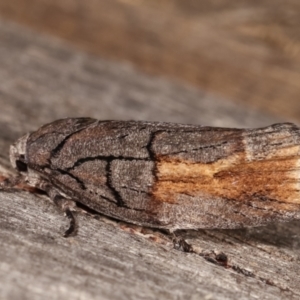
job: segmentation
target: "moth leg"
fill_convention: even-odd
[[[174,248],[175,249],[180,251],[185,252],[193,253],[194,251],[193,246],[188,243],[182,238],[178,237],[173,233],[171,233],[172,235],[172,240]]]
[[[73,236],[77,234],[78,230],[78,223],[74,213],[76,210],[76,204],[74,201],[67,199],[62,196],[58,194],[56,194],[52,199],[55,204],[56,205],[63,211],[69,220],[70,221],[69,228],[65,231],[64,236],[65,237]]]
[[[172,239],[173,244],[175,249],[181,251],[190,253],[194,253],[198,255],[203,257],[206,260],[217,265],[223,266],[226,267],[228,266],[228,259],[227,255],[223,252],[222,251],[210,250],[206,250],[196,246],[194,246],[186,242],[186,240],[180,237],[177,237],[174,232],[170,232],[173,238]]]
[[[186,242],[186,240],[176,235],[174,230],[169,229],[167,230],[166,230],[168,235],[172,237],[171,238],[173,245],[174,249],[184,252],[194,253],[192,252],[194,252],[193,247],[193,246]]]
[[[49,183],[41,182],[37,187],[46,192],[50,198],[54,203],[57,206],[63,211],[69,220],[70,222],[69,228],[65,231],[64,236],[65,237],[73,236],[77,234],[78,230],[78,223],[74,213],[78,210],[77,209],[75,201],[68,199],[63,196],[51,185]]]
[[[68,219],[69,219],[70,223],[69,227],[64,234],[64,237],[68,237],[76,234],[78,230],[78,226],[76,218],[74,214],[76,210],[76,203],[73,201],[64,197],[51,185],[47,182],[43,181],[39,181],[32,185],[28,185],[28,184],[22,175],[14,176],[4,176],[0,175],[0,190],[8,191],[12,191],[16,189],[33,192],[37,189],[41,190],[47,193],[51,200],[64,212]]]

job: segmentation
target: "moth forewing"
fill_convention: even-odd
[[[46,187],[46,191],[53,200],[67,197],[105,215],[128,222],[144,226],[170,229],[225,228],[234,228],[263,225],[271,221],[300,218],[299,172],[300,135],[298,126],[288,123],[279,124],[257,129],[241,129],[219,128],[180,124],[133,121],[99,121],[88,118],[68,118],[45,125],[36,131],[20,139],[11,149],[10,156],[12,165],[28,177],[28,182],[40,188]],[[27,168],[34,171],[28,173]]]

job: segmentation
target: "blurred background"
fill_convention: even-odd
[[[193,0],[96,0],[0,0],[0,18],[16,22],[44,34],[61,38],[77,48],[105,59],[131,63],[135,68],[152,75],[170,78],[188,85],[194,86],[228,101],[232,101],[276,116],[281,119],[296,121],[300,119],[300,2],[295,0],[280,1],[276,0],[242,0],[238,1],[222,0],[203,1]]]

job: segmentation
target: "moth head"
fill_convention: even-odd
[[[27,173],[28,169],[27,167],[26,150],[26,146],[29,135],[30,134],[26,134],[26,135],[18,139],[14,144],[10,146],[10,161],[12,166],[21,173]]]

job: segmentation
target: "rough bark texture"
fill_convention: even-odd
[[[205,299],[298,299],[300,295],[299,262],[300,247],[299,222],[273,224],[267,227],[243,230],[212,230],[190,231],[179,233],[192,244],[205,249],[216,249],[224,251],[229,257],[229,268],[216,265],[195,254],[186,254],[158,244],[147,238],[122,230],[119,224],[102,219],[98,220],[79,214],[80,227],[78,236],[66,239],[61,236],[68,222],[46,196],[20,191],[0,191],[0,266],[1,298],[6,299]],[[88,116],[100,119],[129,119],[169,121],[220,126],[257,127],[280,121],[272,116],[268,116],[208,95],[198,90],[161,79],[146,76],[128,66],[109,62],[77,52],[55,40],[43,37],[1,20],[0,27],[0,153],[1,176],[10,170],[8,155],[9,145],[22,135],[58,118],[76,116]]]

